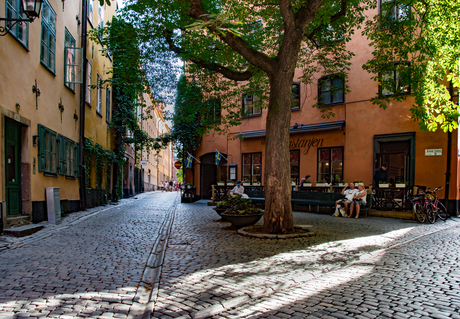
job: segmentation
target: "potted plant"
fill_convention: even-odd
[[[313,184],[309,181],[307,180],[303,182],[302,185],[304,187],[311,187],[312,185]]]
[[[390,185],[388,182],[384,181],[379,181],[379,187],[383,188],[387,188],[391,186]]]
[[[244,185],[242,186],[249,186],[252,184],[248,181],[246,180],[245,181],[244,180],[242,184]]]
[[[395,187],[398,188],[406,188],[404,187],[408,186],[408,182],[400,181],[396,181],[395,183]]]
[[[254,181],[253,184],[255,186],[260,186],[261,185],[260,181]]]
[[[323,187],[328,186],[326,182],[323,180],[319,180],[318,182],[317,180],[315,186],[319,187]]]
[[[235,183],[231,180],[227,180],[226,185],[229,186],[233,186],[234,184]]]
[[[339,182],[338,185],[338,186],[343,187],[345,187],[348,182],[347,181],[343,181],[343,180]]]
[[[221,212],[220,216],[230,222],[233,226],[238,227],[243,227],[252,225],[256,223],[263,215],[263,211],[252,204],[252,200],[249,198],[244,198],[241,196],[235,196],[228,194],[217,206],[215,210],[219,213],[217,210],[217,208],[225,208],[225,211]]]
[[[190,184],[187,184],[187,188],[190,189],[195,188],[195,187],[192,183],[188,183]]]
[[[217,182],[217,185],[220,186],[225,186],[225,181],[221,181]]]

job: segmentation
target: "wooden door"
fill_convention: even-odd
[[[21,159],[20,155],[21,139],[21,125],[10,120],[6,119],[5,124],[5,179],[6,201],[6,212],[7,216],[20,215],[22,210],[21,207],[22,198],[21,193]]]

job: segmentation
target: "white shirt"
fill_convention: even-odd
[[[244,191],[244,187],[240,184],[238,187],[238,185],[234,187],[231,191],[232,194],[236,194],[243,195]]]
[[[353,199],[354,194],[358,192],[358,190],[356,189],[349,189],[349,188],[344,191],[344,194],[348,201],[352,201]]]

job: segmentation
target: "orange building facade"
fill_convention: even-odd
[[[297,100],[291,112],[290,134],[291,176],[293,182],[297,185],[302,177],[309,175],[312,183],[323,180],[327,182],[346,181],[362,181],[366,186],[373,185],[373,173],[384,162],[388,163],[388,178],[389,182],[403,181],[412,186],[416,185],[433,188],[440,186],[445,187],[437,193],[440,198],[445,198],[446,175],[450,168],[449,187],[449,212],[457,215],[460,196],[459,159],[460,152],[458,130],[452,132],[450,143],[451,150],[450,163],[448,168],[448,134],[440,130],[433,132],[423,132],[411,117],[410,108],[414,101],[410,94],[405,102],[391,102],[386,111],[371,103],[371,99],[379,92],[379,86],[362,67],[372,56],[372,50],[367,39],[357,32],[348,46],[356,55],[352,60],[348,83],[350,92],[346,94],[334,94],[327,88],[341,83],[333,74],[317,74],[316,79],[327,80],[307,85],[298,83],[298,79],[301,75],[301,69],[296,72],[293,85],[293,94]],[[240,103],[242,108],[246,107],[252,115],[242,118],[241,125],[231,128],[227,135],[220,135],[210,132],[204,136],[200,147],[194,155],[201,163],[194,161],[192,169],[186,169],[186,179],[197,186],[197,193],[203,198],[210,198],[211,186],[222,180],[238,180],[250,182],[259,181],[264,185],[265,159],[278,154],[266,154],[265,149],[265,128],[267,109],[260,110],[251,107],[251,96],[242,95]],[[317,97],[325,102],[325,106],[330,107],[335,115],[327,119],[322,117],[321,108],[313,108]],[[216,149],[228,160],[223,159],[218,167],[213,163]],[[454,97],[458,102],[458,89],[454,89]]]

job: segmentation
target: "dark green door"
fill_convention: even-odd
[[[7,119],[5,121],[5,169],[6,209],[7,215],[21,215],[21,172],[20,168],[21,162],[20,154],[21,138],[21,126],[17,123]]]

